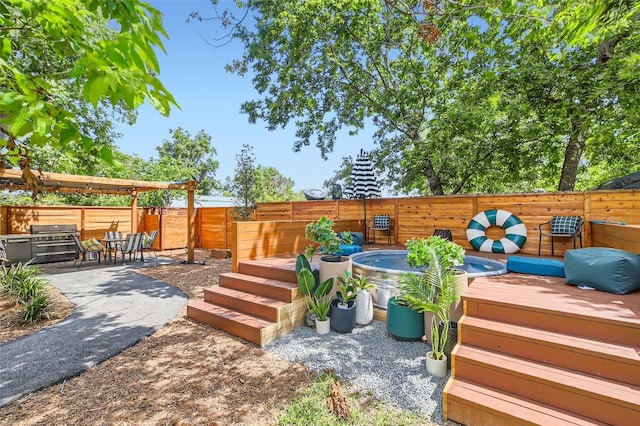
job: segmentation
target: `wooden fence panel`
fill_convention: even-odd
[[[0,206],[0,235],[8,234],[9,230],[8,221],[9,207],[7,206]]]
[[[640,190],[621,191],[594,192],[589,193],[590,205],[590,220],[603,220],[615,222],[625,222],[628,224],[640,224]]]
[[[81,210],[83,217],[83,223],[81,234],[82,239],[96,238],[100,239],[105,237],[105,232],[110,231],[120,231],[125,235],[131,232],[131,210],[124,208],[85,208]],[[138,223],[142,222],[138,217]],[[81,229],[80,225],[77,229]]]
[[[8,214],[8,233],[13,234],[30,233],[30,225],[35,224],[41,225],[64,224],[75,224],[80,231],[82,228],[82,209],[70,209],[66,207],[11,207]]]
[[[162,214],[160,217],[160,224],[161,236],[160,249],[164,250],[182,248],[187,248],[187,216],[186,209],[181,209],[184,210],[184,214],[168,214],[170,215]]]
[[[293,208],[293,216],[291,220],[297,221],[298,220],[316,220],[323,216],[327,216],[332,220],[338,219],[338,201],[332,201],[310,201],[294,203]]]
[[[466,247],[470,247],[467,241],[465,232],[468,222],[472,216],[474,205],[473,200],[468,197],[430,197],[426,198],[403,198],[398,200],[398,244],[404,244],[408,240],[414,237],[430,237],[436,229],[448,229],[452,231],[454,241]]]
[[[610,247],[628,251],[633,253],[640,254],[640,226],[634,225],[625,225],[602,223],[594,223],[592,226],[592,242],[594,246],[605,247]]]
[[[263,221],[293,220],[293,206],[291,202],[283,202],[281,203],[276,202],[272,203],[266,203],[260,204],[259,208],[256,213],[256,220]]]
[[[232,218],[233,208],[228,208],[204,208],[198,209],[198,222],[200,226],[198,231],[200,243],[200,247],[210,249],[219,249],[230,248],[230,225]]]

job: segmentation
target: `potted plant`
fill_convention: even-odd
[[[331,329],[341,333],[348,333],[352,331],[356,324],[356,298],[357,294],[352,282],[353,278],[349,271],[344,271],[344,274],[339,277],[340,284],[338,285],[337,298],[332,300],[330,313],[331,321]]]
[[[405,274],[402,278],[399,285],[403,300],[419,312],[429,312],[433,313],[430,324],[430,333],[432,350],[427,353],[427,371],[442,378],[446,375],[448,357],[446,351],[449,344],[449,333],[451,322],[451,306],[459,299],[460,295],[456,289],[454,283],[455,265],[464,259],[464,249],[453,242],[435,236],[423,241],[415,240],[407,245],[414,254],[408,262],[413,262],[414,266],[425,265],[430,265],[422,275],[412,274]]]
[[[424,315],[413,308],[404,301],[401,294],[389,298],[387,302],[387,311],[386,324],[388,333],[397,340],[406,341],[414,341],[421,340],[425,334]]]
[[[356,277],[352,277],[352,284],[355,289],[357,294],[356,299],[356,324],[361,325],[368,325],[373,319],[373,300],[371,292],[374,286],[367,276]]]
[[[429,247],[435,249],[440,260],[440,265],[453,274],[455,292],[461,296],[468,284],[468,276],[466,272],[455,267],[464,263],[465,251],[463,247],[450,240],[442,238],[438,236],[433,236],[427,239],[423,238],[415,238],[407,241],[406,246],[408,251],[407,258],[407,264],[424,270],[430,265],[427,251]],[[456,322],[460,319],[463,313],[463,306],[461,300],[458,298],[451,308],[451,321]],[[430,321],[430,313],[425,314],[425,327],[427,328]]]
[[[334,282],[337,286],[338,278],[346,269],[350,274],[352,270],[351,258],[337,255],[340,249],[340,244],[351,244],[353,240],[350,232],[344,232],[337,234],[333,229],[334,221],[323,215],[318,221],[307,224],[305,228],[305,237],[317,243],[317,247],[310,245],[306,250],[307,257],[310,258],[319,249],[321,256],[319,263],[320,281],[323,282],[332,277]],[[330,296],[335,297],[337,291],[337,287],[333,287]]]
[[[315,316],[315,327],[319,334],[324,334],[329,332],[330,323],[328,315],[331,304],[331,297],[329,294],[333,285],[333,279],[328,279],[324,281],[320,282],[318,271],[312,271],[309,263],[305,255],[300,254],[297,259],[295,267],[299,291],[305,298],[308,308]]]

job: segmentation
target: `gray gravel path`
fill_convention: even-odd
[[[303,363],[315,370],[322,371],[330,368],[343,379],[356,385],[361,389],[371,391],[374,396],[404,409],[416,412],[437,422],[442,422],[442,390],[448,378],[437,378],[427,373],[425,364],[426,352],[430,347],[424,342],[400,342],[387,335],[386,323],[374,320],[371,324],[364,326],[357,326],[352,333],[342,334],[333,331],[325,335],[318,335],[313,328],[300,327],[266,346],[265,350],[276,354],[286,360]]]
[[[175,287],[135,272],[142,264],[138,263],[133,265],[94,268],[84,266],[79,270],[69,267],[68,272],[46,275],[50,283],[62,291],[76,307],[72,314],[62,322],[45,328],[34,334],[0,345],[0,406],[6,405],[21,397],[79,374],[133,345],[173,319],[187,303],[187,295]],[[147,266],[156,265],[164,261],[157,259],[147,262]]]

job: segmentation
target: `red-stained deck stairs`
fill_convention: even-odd
[[[189,301],[187,308],[188,317],[254,343],[262,347],[282,335],[303,324],[306,307],[306,301],[298,295],[298,288],[294,269],[285,265],[270,266],[260,262],[245,261],[240,264],[238,272],[224,273],[219,276],[219,284],[205,289],[203,301]]]
[[[565,284],[563,279],[509,274],[499,278],[477,278],[465,292],[465,315],[459,324],[459,343],[453,352],[451,377],[444,390],[445,418],[467,425],[640,425],[640,293],[622,296],[597,291],[581,290]]]

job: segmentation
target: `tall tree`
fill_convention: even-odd
[[[369,117],[378,129],[375,135],[379,148],[375,156],[390,168],[389,178],[401,186],[400,190],[437,194],[482,190],[550,188],[571,189],[590,142],[601,136],[623,135],[619,145],[638,139],[632,128],[637,112],[634,78],[629,65],[637,61],[637,32],[630,31],[638,21],[638,2],[595,0],[541,2],[511,0],[500,2],[465,0],[423,1],[335,0],[302,2],[263,0],[245,4],[256,16],[255,31],[238,24],[233,34],[245,43],[244,56],[227,68],[241,75],[253,71],[253,82],[261,97],[242,105],[251,122],[264,119],[270,129],[294,123],[297,129],[294,150],[310,144],[314,136],[322,156],[333,149],[338,130],[344,127],[358,131]],[[543,99],[531,96],[541,91],[551,93],[559,102],[546,106]],[[597,50],[608,51],[606,68],[595,64]],[[612,119],[602,123],[603,108]]]
[[[238,220],[248,220],[251,216],[255,209],[258,197],[256,190],[256,174],[255,157],[253,153],[253,148],[247,144],[243,144],[243,148],[236,157],[237,164],[230,189],[236,200],[236,216]]]
[[[162,144],[156,148],[161,160],[168,158],[176,159],[186,167],[190,168],[194,174],[191,178],[198,181],[198,193],[205,195],[210,195],[214,190],[219,188],[219,184],[215,179],[215,173],[219,165],[218,161],[214,160],[214,157],[217,153],[216,149],[211,145],[211,136],[207,134],[204,130],[200,130],[193,138],[190,133],[179,127],[177,128],[168,130],[171,136],[171,140],[164,140]]]
[[[259,165],[255,169],[255,184],[256,202],[292,201],[293,200],[301,199],[301,195],[293,190],[295,182],[292,179],[284,176],[274,167],[270,166],[267,167]]]
[[[19,163],[26,173],[30,172],[29,147],[47,145],[69,150],[76,149],[70,143],[77,141],[85,152],[96,151],[92,134],[80,123],[77,105],[85,103],[97,109],[102,101],[112,107],[133,110],[147,100],[162,114],[167,115],[175,101],[157,77],[159,69],[155,48],[165,51],[159,36],[166,36],[159,12],[148,4],[140,1],[60,0],[4,0],[0,4],[0,124],[2,160],[15,165]],[[97,155],[110,161],[112,155],[110,145],[97,146]]]

